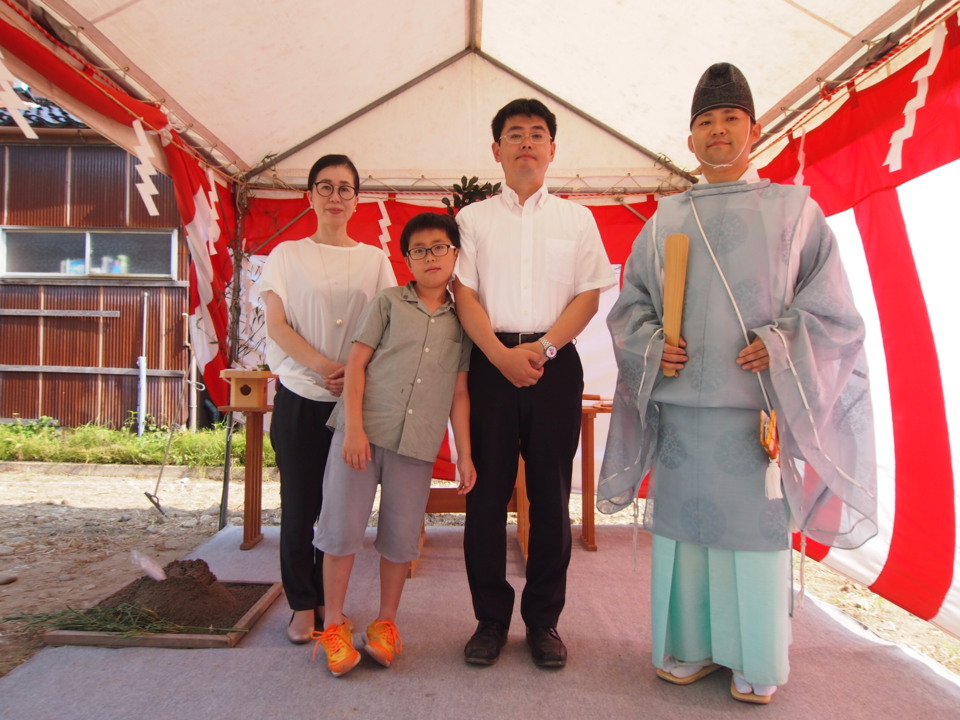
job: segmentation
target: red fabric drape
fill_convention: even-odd
[[[960,158],[960,32],[955,14],[945,22],[946,36],[933,75],[927,78],[935,53],[926,52],[873,87],[855,93],[827,121],[804,136],[793,137],[787,148],[760,173],[778,182],[792,182],[799,171],[827,215],[853,208],[864,246],[880,322],[888,374],[896,459],[894,527],[883,567],[870,589],[923,618],[931,618],[941,611],[952,582],[956,542],[955,489],[940,363],[910,242],[895,187]],[[900,167],[891,167],[888,161],[900,135]],[[807,553],[818,559],[828,555],[828,548],[811,544]],[[932,32],[929,39],[936,48],[937,38]]]
[[[896,190],[881,190],[854,207],[871,274],[882,329],[893,412],[897,478],[895,524],[886,566],[870,589],[927,620],[937,614],[952,581],[954,560],[951,550],[955,545],[954,487],[940,367],[936,347]]]

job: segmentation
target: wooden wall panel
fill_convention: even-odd
[[[116,428],[122,427],[131,419],[131,413],[136,412],[138,392],[138,376],[125,376],[112,375],[103,377],[101,383],[101,412],[104,418],[103,424]]]
[[[165,288],[163,298],[163,352],[160,360],[161,368],[186,372],[189,360],[186,344],[187,325],[184,315],[187,311],[185,288]]]
[[[104,318],[103,326],[103,358],[102,363],[105,367],[128,368],[137,368],[137,359],[141,351],[141,329],[142,325],[143,289],[139,287],[125,286],[111,286],[103,288],[103,310],[119,311],[119,317]]]
[[[77,366],[95,369],[125,368],[133,371],[128,376],[105,373],[0,372],[0,417],[11,417],[15,412],[30,420],[45,414],[70,427],[92,421],[121,428],[136,409],[138,393],[137,357],[141,352],[143,292],[148,291],[148,370],[178,373],[173,377],[148,377],[148,414],[162,424],[186,422],[187,409],[185,400],[178,417],[177,410],[189,358],[183,342],[189,290],[185,285],[140,285],[137,280],[112,279],[102,284],[87,279],[19,280],[12,284],[0,279],[0,308],[37,308],[67,310],[118,311],[119,317],[0,317],[0,364]],[[177,281],[188,281],[189,256],[170,179],[160,175],[154,178],[161,194],[154,197],[161,215],[150,217],[134,184],[139,177],[133,168],[138,162],[119,148],[99,146],[6,145],[0,166],[0,201],[9,200],[6,210],[0,203],[0,219],[8,225],[87,228],[114,227],[178,229]]]
[[[43,325],[42,346],[42,364],[58,366],[76,366],[97,367],[99,363],[99,322],[98,318],[82,317],[45,317]],[[48,286],[45,291],[45,307],[49,309],[80,310],[99,310],[99,288],[94,285]]]
[[[70,211],[69,224],[74,227],[90,228],[94,227],[121,228],[127,226],[127,180],[128,154],[119,147],[105,146],[71,147],[70,182]]]
[[[0,189],[6,189],[7,167],[7,156],[5,148],[0,147]],[[0,192],[0,222],[5,224],[8,222],[7,217],[7,198],[5,192]]]
[[[67,148],[51,146],[24,146],[14,145],[8,147],[7,191],[9,207],[7,215],[7,224],[14,225],[48,227],[61,227],[67,225]]]
[[[23,365],[34,365],[39,362],[40,332],[40,318],[31,316],[0,316],[0,364]],[[41,289],[35,286],[0,285],[0,309],[36,309],[40,307]],[[12,381],[15,375],[8,377]]]
[[[32,420],[37,419],[41,416],[39,391],[40,383],[40,373],[10,372],[0,372],[0,418],[10,418],[19,417],[25,420]]]
[[[97,375],[77,374],[60,374],[46,373],[43,379],[40,397],[41,409],[43,414],[56,418],[62,425],[73,427],[84,424],[102,422],[98,408]]]

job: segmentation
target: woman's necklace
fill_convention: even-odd
[[[348,259],[346,276],[347,284],[345,298],[339,313],[334,312],[334,302],[333,304],[334,290],[333,285],[326,269],[326,263],[322,260],[321,267],[324,276],[325,286],[325,292],[327,303],[327,308],[335,318],[335,325],[339,327],[344,325],[344,321],[343,316],[349,307],[351,295],[351,272],[350,272],[352,253],[349,252],[350,248],[348,248],[347,261]]]

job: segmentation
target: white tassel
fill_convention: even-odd
[[[778,460],[771,458],[766,469],[765,476],[765,495],[767,499],[783,499],[781,488],[781,474]]]

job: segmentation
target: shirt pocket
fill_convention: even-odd
[[[455,373],[459,371],[461,353],[463,341],[451,339],[445,339],[441,342],[440,353],[438,360],[438,364],[443,371]]]
[[[546,275],[550,281],[566,285],[573,285],[575,277],[577,244],[575,239],[554,237],[547,238],[546,251]]]

